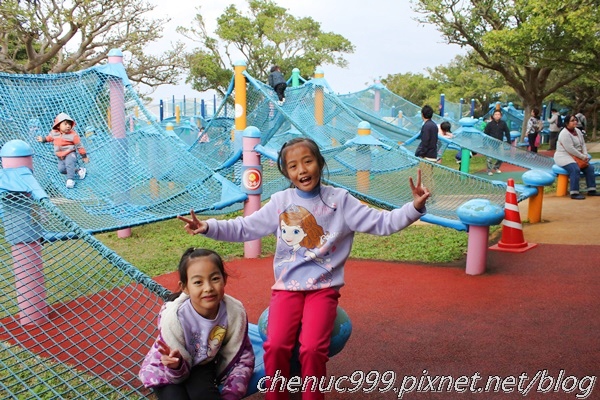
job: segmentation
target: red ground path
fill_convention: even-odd
[[[478,372],[485,383],[489,375],[516,376],[526,372],[531,379],[538,371],[546,369],[551,376],[557,377],[561,369],[569,376],[581,377],[600,374],[600,319],[597,312],[600,307],[600,246],[541,245],[525,253],[488,252],[487,273],[479,276],[469,276],[464,273],[464,261],[458,266],[435,266],[373,261],[350,260],[346,267],[346,287],[342,288],[340,304],[349,314],[353,324],[353,332],[344,350],[329,361],[328,372],[333,375],[350,375],[353,371],[390,370],[397,372],[398,386],[405,375],[422,377],[425,369],[429,375],[471,376]],[[227,292],[243,301],[248,311],[250,322],[256,323],[260,314],[268,304],[272,280],[272,258],[252,260],[234,260],[227,264],[232,275],[227,286]],[[423,399],[488,398],[511,399],[523,398],[522,394],[487,393],[479,394],[429,393],[408,393],[404,399]],[[536,393],[537,383],[526,398],[537,399],[574,399],[589,387],[590,380],[567,395],[561,388],[555,393]],[[327,399],[395,399],[397,395],[391,391],[387,393],[360,393],[330,394]],[[169,274],[155,279],[169,288],[175,288],[175,275]],[[588,398],[600,398],[600,384],[596,389]],[[263,395],[255,394],[251,399],[260,399]]]

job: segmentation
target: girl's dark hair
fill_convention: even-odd
[[[276,71],[280,69],[280,67],[276,65],[273,65],[270,70],[270,72],[272,72]]]
[[[540,109],[536,107],[532,108],[532,110],[533,113],[535,118],[539,118],[540,116]]]
[[[286,155],[288,150],[293,146],[299,144],[305,145],[310,151],[316,159],[318,167],[322,177],[324,169],[327,167],[326,161],[321,152],[319,147],[315,141],[309,138],[303,137],[299,137],[290,140],[283,144],[279,152],[277,162],[277,167],[281,174],[289,180],[289,176],[286,167]],[[321,200],[326,206],[335,210],[335,206],[331,206],[325,202],[321,196],[322,195],[319,191],[319,196]]]
[[[209,249],[197,248],[190,247],[185,251],[180,260],[178,267],[179,281],[186,285],[188,280],[188,271],[189,261],[197,258],[206,257],[216,265],[223,277],[226,283],[228,275],[225,270],[223,260],[219,254]],[[167,297],[167,301],[172,301],[179,297],[182,291],[175,292]]]
[[[326,165],[325,159],[321,153],[318,145],[312,139],[304,137],[298,137],[290,140],[283,144],[279,152],[277,163],[278,169],[282,175],[289,179],[286,167],[286,155],[289,148],[297,144],[303,144],[308,147],[311,152],[316,159],[318,164],[319,169],[322,173]]]

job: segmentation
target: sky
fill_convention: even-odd
[[[391,74],[408,73],[426,73],[425,69],[448,64],[456,55],[466,53],[459,46],[446,44],[435,26],[420,24],[414,19],[420,15],[412,10],[410,0],[274,0],[276,4],[287,9],[289,13],[297,18],[310,17],[321,24],[322,31],[340,34],[350,41],[355,47],[355,53],[344,56],[348,62],[348,68],[341,68],[330,65],[322,66],[326,79],[333,90],[342,94],[360,91],[379,79]],[[169,48],[171,42],[179,40],[184,41],[188,46],[188,51],[199,46],[175,32],[176,26],[190,26],[200,5],[207,29],[211,36],[215,37],[216,20],[228,5],[235,4],[239,10],[247,10],[247,2],[243,0],[210,1],[206,0],[180,0],[172,3],[162,0],[151,0],[151,4],[156,4],[156,9],[148,15],[153,18],[170,18],[170,22],[165,24],[162,39],[151,46],[153,52],[159,53]],[[177,98],[212,98],[212,94],[205,94],[196,91],[184,83],[185,75],[179,85],[160,85],[151,96],[155,100]],[[312,76],[313,72],[300,71],[303,77]],[[285,75],[289,78],[290,71]]]

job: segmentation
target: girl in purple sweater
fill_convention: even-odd
[[[139,376],[145,387],[153,388],[159,399],[169,399],[238,400],[244,397],[254,368],[254,355],[248,333],[248,325],[245,309],[239,301],[225,294],[224,289],[227,277],[221,257],[211,250],[189,248],[182,256],[178,269],[180,278],[179,285],[182,291],[173,295],[161,309],[158,323],[159,335],[143,362]],[[222,384],[221,390],[218,389],[218,383]]]
[[[266,399],[288,399],[288,394],[280,386],[271,387],[271,377],[277,375],[289,378],[291,356],[301,322],[299,357],[302,378],[315,377],[317,384],[309,385],[302,395],[302,399],[324,399],[324,394],[319,392],[318,382],[325,377],[330,339],[334,324],[340,289],[344,284],[344,265],[350,253],[355,232],[389,235],[410,225],[424,215],[426,201],[430,193],[421,183],[421,171],[418,169],[416,186],[410,177],[409,182],[414,200],[393,211],[377,210],[362,203],[345,190],[323,185],[320,180],[326,164],[317,144],[309,138],[295,138],[283,145],[278,158],[279,171],[292,182],[292,188],[273,194],[269,202],[251,215],[230,220],[199,220],[192,211],[191,218],[177,217],[186,223],[185,230],[191,234],[203,234],[216,240],[244,242],[257,239],[270,234],[277,234],[277,244],[274,265],[275,282],[272,287],[264,359],[267,382]]]

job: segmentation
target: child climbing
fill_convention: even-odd
[[[87,173],[86,168],[78,167],[77,156],[76,150],[81,155],[82,159],[85,163],[89,163],[89,158],[78,134],[73,128],[76,124],[74,120],[65,113],[61,112],[55,118],[52,129],[47,137],[38,136],[36,140],[42,143],[49,142],[53,142],[55,155],[58,157],[58,169],[60,173],[67,175],[66,187],[70,189],[75,186],[75,173],[82,181]]]
[[[268,78],[268,82],[270,86],[274,89],[279,99],[278,104],[282,106],[285,102],[285,91],[287,87],[286,81],[281,71],[279,66],[275,65],[271,68]]]

